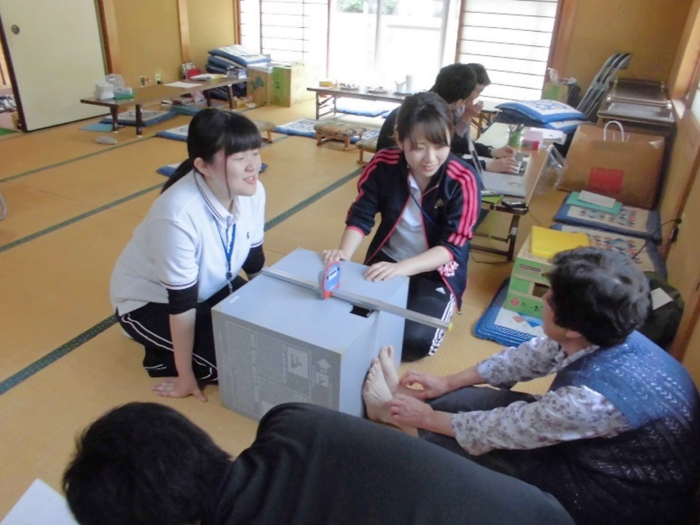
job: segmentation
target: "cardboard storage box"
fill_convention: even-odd
[[[531,236],[530,234],[523,244],[514,262],[512,273],[512,277],[516,277],[538,283],[548,285],[549,281],[544,275],[553,269],[553,267],[549,259],[533,255],[530,251],[531,241]]]
[[[549,259],[533,255],[530,250],[532,233],[524,242],[515,260],[509,283],[507,295],[502,308],[541,319],[542,297],[549,288],[549,281],[545,275],[554,268]]]
[[[272,77],[273,81],[272,88],[271,103],[278,106],[289,107],[300,102],[314,98],[314,93],[307,90],[307,87],[316,85],[317,79],[314,78],[313,69],[301,62],[295,62],[287,65],[277,65],[273,68]]]
[[[361,417],[363,409],[361,393],[366,374],[381,346],[393,345],[396,350],[396,366],[400,363],[404,318],[375,310],[365,317],[350,304],[337,298],[322,299],[320,293],[262,274],[219,303],[212,311],[221,398],[225,406],[248,417],[258,420],[273,406],[286,402],[309,402]],[[350,262],[341,262],[341,288],[350,292],[405,308],[408,289],[408,278],[400,277],[384,282],[368,282],[363,276],[366,266]],[[271,267],[311,281],[317,281],[323,266],[319,253],[298,248]]]
[[[248,95],[252,96],[253,102],[257,105],[262,105],[271,103],[272,99],[273,80],[272,79],[273,65],[256,65],[248,66]]]
[[[569,85],[555,82],[547,81],[544,85],[541,98],[543,99],[559,101],[560,102],[567,103],[569,94]]]
[[[503,307],[509,310],[536,318],[541,319],[543,305],[543,301],[542,297],[547,293],[549,286],[526,279],[522,279],[512,275],[510,279],[507,295]]]

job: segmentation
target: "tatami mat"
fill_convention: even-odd
[[[123,336],[118,326],[111,325],[108,284],[114,261],[155,198],[165,178],[155,173],[155,168],[185,159],[185,143],[152,137],[156,131],[186,124],[190,118],[184,116],[144,129],[144,138],[138,139],[130,126],[113,135],[120,143],[116,146],[100,146],[94,142],[99,133],[79,130],[94,119],[0,141],[0,187],[10,212],[0,224],[0,298],[0,331],[4,337],[0,357],[0,406],[0,516],[4,515],[37,476],[59,489],[59,480],[73,446],[74,436],[96,417],[116,405],[135,400],[162,402],[179,409],[210,433],[227,450],[236,454],[253,440],[256,424],[221,407],[217,387],[207,387],[208,404],[193,399],[169,400],[155,396],[149,389],[153,382],[140,367],[141,347]],[[313,139],[275,134],[275,143],[260,151],[269,168],[261,177],[268,195],[265,252],[270,265],[299,246],[319,251],[338,246],[347,208],[356,195],[357,151],[342,151],[342,144],[330,142],[318,148]],[[455,316],[453,326],[436,357],[401,367],[443,374],[458,371],[499,350],[497,344],[472,337],[471,329],[512,267],[500,258],[474,251],[469,270],[470,280],[461,315]],[[261,107],[245,113],[251,118],[282,123],[315,114],[312,101],[291,108]],[[533,215],[546,226],[562,198],[545,197]],[[521,221],[520,245],[533,221],[529,215]],[[544,392],[546,381],[527,384],[528,392]],[[368,243],[366,239],[354,259],[361,261]],[[5,380],[22,370],[23,375],[11,383]],[[382,119],[368,119],[377,128]]]

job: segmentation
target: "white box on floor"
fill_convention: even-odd
[[[272,406],[291,401],[309,402],[361,417],[363,409],[361,391],[368,368],[382,345],[393,345],[396,350],[396,366],[400,361],[403,336],[404,319],[385,312],[373,311],[367,316],[356,314],[351,303],[332,297],[323,301],[320,293],[262,274],[221,302],[212,311],[221,398],[224,406],[258,421]],[[345,261],[341,263],[340,289],[405,308],[408,290],[408,278],[400,277],[384,282],[371,283],[362,277],[367,266]],[[298,249],[276,263],[273,268],[307,280],[317,281],[323,266],[320,253]]]

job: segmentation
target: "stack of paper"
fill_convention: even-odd
[[[530,250],[533,255],[549,259],[559,252],[582,246],[589,246],[590,242],[589,238],[586,234],[560,231],[536,226],[532,226],[531,246]]]
[[[615,215],[619,214],[622,207],[622,203],[614,199],[583,190],[580,192],[572,192],[566,201],[567,205],[583,207],[605,212]]]

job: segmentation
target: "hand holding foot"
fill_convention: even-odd
[[[386,381],[382,369],[381,365],[378,359],[374,359],[368,372],[363,391],[363,399],[365,403],[369,419],[386,423],[392,423],[390,414],[387,408],[387,403],[392,399],[392,394]]]
[[[423,373],[411,370],[403,375],[398,384],[406,388],[417,385],[422,386],[422,390],[415,389],[411,389],[411,396],[421,400],[436,398],[450,391],[447,378]]]
[[[396,424],[402,427],[429,428],[431,419],[435,412],[429,405],[415,398],[406,395],[398,394],[388,403],[388,407],[391,420]]]

